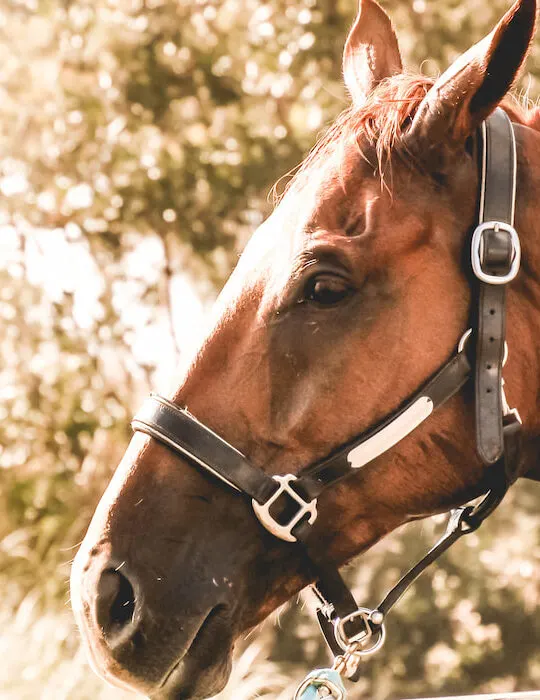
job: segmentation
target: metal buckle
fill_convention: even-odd
[[[289,542],[294,542],[298,539],[291,533],[293,529],[305,515],[309,515],[308,521],[310,525],[316,520],[317,514],[317,498],[306,502],[290,485],[297,477],[291,474],[286,475],[276,475],[272,477],[278,484],[278,488],[275,492],[265,503],[261,504],[253,499],[252,506],[256,516],[261,523],[270,533],[283,540]],[[287,523],[281,525],[270,513],[270,508],[284,492],[299,506],[298,511],[291,517]]]
[[[442,539],[444,539],[452,535],[457,531],[461,534],[466,534],[472,532],[478,528],[481,523],[476,523],[470,520],[470,516],[474,513],[474,507],[469,505],[465,505],[452,510],[450,513],[445,532]]]
[[[506,284],[514,279],[519,271],[521,256],[521,249],[519,237],[514,227],[507,223],[501,222],[491,221],[480,224],[475,230],[472,238],[471,249],[471,258],[473,270],[477,278],[486,283],[496,285]],[[496,232],[503,231],[509,234],[512,247],[512,259],[509,271],[504,275],[494,275],[484,272],[482,265],[484,243],[483,239],[484,231],[492,230]]]
[[[346,652],[352,645],[358,645],[358,648],[354,650],[354,655],[363,656],[374,653],[380,649],[384,643],[386,635],[385,627],[383,623],[384,619],[383,613],[378,610],[372,610],[365,608],[358,608],[357,610],[343,618],[337,618],[334,622],[334,632],[336,641],[341,648]],[[364,625],[364,629],[352,636],[347,635],[345,629],[345,625],[358,618],[362,618]],[[376,634],[378,636],[373,645],[365,648],[365,646]],[[374,633],[371,627],[370,623],[376,624],[378,628]]]
[[[469,328],[462,336],[459,341],[458,346],[458,354],[464,351],[471,337],[473,330],[472,328]],[[505,340],[504,345],[504,352],[503,356],[502,367],[505,367],[506,363],[507,363],[509,351],[507,342]]]

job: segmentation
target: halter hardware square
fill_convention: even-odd
[[[296,480],[295,476],[291,474],[285,475],[276,475],[272,477],[278,483],[278,488],[274,493],[265,503],[261,504],[253,499],[252,506],[256,516],[261,523],[270,533],[283,540],[289,542],[295,542],[296,538],[292,533],[293,528],[300,522],[305,515],[309,515],[308,521],[310,525],[316,520],[317,514],[317,500],[306,501],[292,488],[291,483]],[[284,524],[279,523],[270,513],[270,508],[284,493],[299,507],[297,512]]]
[[[349,650],[353,647],[357,647],[352,653],[358,656],[364,656],[376,652],[384,643],[386,634],[384,623],[384,615],[377,609],[373,610],[366,608],[359,608],[342,619],[337,618],[333,621],[335,640],[344,652]],[[345,628],[347,624],[354,622],[359,619],[363,622],[363,628],[351,635],[347,633]],[[370,646],[367,646],[368,642],[375,637],[374,643]],[[378,627],[374,630],[371,623]]]
[[[334,623],[335,637],[338,643],[344,651],[351,645],[357,643],[364,644],[372,637],[373,633],[369,623],[369,615],[371,611],[360,608],[356,611],[350,614],[343,619],[337,618]],[[358,619],[362,619],[363,627],[359,631],[351,635],[347,634],[345,627],[348,624],[353,622]]]
[[[475,230],[472,238],[471,247],[471,260],[474,273],[479,280],[488,284],[499,285],[506,284],[514,279],[519,271],[521,258],[521,249],[519,237],[514,227],[507,223],[496,221],[490,221],[480,224]],[[486,231],[492,231],[496,232],[503,231],[509,234],[512,250],[512,255],[510,267],[507,273],[503,275],[498,275],[490,274],[484,271],[482,264],[484,249],[484,235]]]

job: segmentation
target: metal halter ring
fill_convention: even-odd
[[[459,341],[458,346],[458,351],[459,353],[463,352],[472,334],[472,328],[469,328],[462,336]],[[506,364],[508,359],[509,351],[507,342],[505,340],[504,345],[504,351],[502,364],[503,368]]]
[[[334,633],[336,641],[342,650],[346,652],[352,645],[357,644],[361,646],[353,654],[360,656],[364,656],[372,654],[378,651],[384,643],[386,635],[385,627],[383,623],[384,617],[382,613],[378,610],[372,610],[365,608],[358,608],[357,610],[343,618],[337,618],[334,622]],[[364,629],[356,634],[351,636],[347,635],[345,629],[345,625],[358,618],[362,618],[364,625]],[[378,635],[374,643],[369,647],[363,648],[365,644],[376,635]],[[374,633],[372,629],[371,624],[377,625],[377,629]]]
[[[465,348],[467,343],[472,335],[473,329],[469,328],[462,336],[459,341],[458,346],[458,352],[461,353],[463,352]]]
[[[290,474],[285,475],[276,475],[272,477],[278,484],[278,488],[274,493],[265,503],[261,504],[253,499],[252,504],[255,515],[264,527],[275,536],[287,542],[295,542],[296,538],[292,533],[293,528],[307,515],[309,524],[313,524],[317,517],[317,500],[306,501],[292,488],[291,483],[296,480],[296,476]],[[285,493],[298,507],[297,512],[284,524],[279,523],[270,513],[270,507]]]

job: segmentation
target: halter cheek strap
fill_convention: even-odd
[[[357,659],[378,649],[384,641],[384,618],[421,572],[462,536],[475,530],[501,501],[508,487],[518,476],[521,420],[516,410],[508,407],[503,389],[502,370],[505,359],[505,285],[516,277],[520,262],[519,238],[513,226],[516,184],[516,152],[513,128],[508,116],[498,108],[482,126],[477,139],[480,156],[479,223],[471,239],[471,264],[476,280],[472,287],[473,311],[472,327],[463,337],[455,354],[416,394],[369,432],[357,436],[321,461],[307,467],[298,474],[270,476],[249,462],[245,456],[186,411],[161,396],[151,395],[132,421],[133,429],[148,434],[231,488],[250,498],[255,515],[266,529],[281,540],[302,545],[312,565],[320,606],[318,617],[324,635],[333,652]],[[426,556],[409,571],[374,609],[359,608],[337,569],[318,542],[312,527],[317,517],[317,500],[321,493],[383,454],[414,430],[467,383],[475,381],[477,451],[483,462],[489,466],[489,490],[479,505],[462,507],[452,512],[445,534]],[[357,662],[348,674],[354,681],[359,674]]]
[[[519,269],[521,254],[519,237],[514,228],[517,168],[515,135],[511,122],[503,111],[498,109],[491,118],[481,126],[483,148],[481,150],[481,181],[479,211],[479,224],[473,235],[471,249],[471,260],[473,271],[477,279],[476,302],[476,349],[477,359],[475,372],[476,436],[479,455],[486,464],[494,464],[502,457],[504,450],[503,428],[502,419],[503,413],[502,370],[505,352],[506,296],[506,285],[515,278]]]

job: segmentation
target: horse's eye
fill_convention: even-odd
[[[335,305],[344,300],[352,291],[350,286],[345,279],[337,275],[326,273],[313,276],[307,283],[304,292],[304,300],[315,303],[321,306],[327,307]]]

